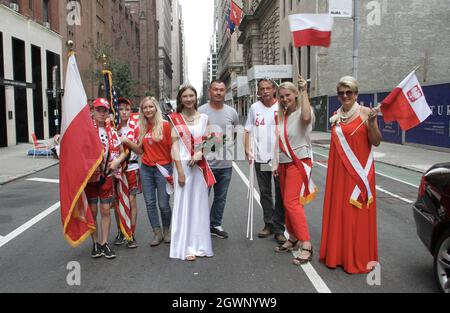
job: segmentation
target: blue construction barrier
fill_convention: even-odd
[[[50,150],[39,150],[31,149],[33,150],[29,150],[27,154],[28,156],[45,157],[53,156],[54,155],[52,151]]]
[[[434,114],[421,124],[410,131],[406,132],[406,143],[412,143],[446,148],[450,148],[450,84],[439,84],[441,85],[425,86],[424,85],[423,90],[428,103]]]

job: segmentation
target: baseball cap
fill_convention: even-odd
[[[132,108],[132,101],[127,98],[123,97],[119,97],[121,98],[118,98],[118,103],[120,104],[124,103],[131,106]]]
[[[109,103],[106,99],[102,98],[98,98],[93,102],[93,106],[94,108],[103,107],[107,109],[111,108],[110,107]]]

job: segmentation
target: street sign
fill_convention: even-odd
[[[351,0],[330,0],[329,3],[329,12],[331,16],[339,18],[349,18],[353,17],[353,1]]]

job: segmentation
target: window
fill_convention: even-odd
[[[43,20],[44,24],[46,21],[48,24],[49,20],[49,0],[43,0]]]

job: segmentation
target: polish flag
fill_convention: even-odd
[[[398,122],[401,128],[405,131],[415,127],[426,120],[432,113],[426,99],[422,88],[415,74],[415,70],[407,76],[400,84],[382,103],[381,110],[383,114],[383,117],[386,123],[390,123],[394,121]]]
[[[62,126],[60,138],[60,185],[61,217],[64,229],[65,238],[74,247],[80,245],[96,229],[93,217],[88,204],[84,190],[91,176],[101,163],[103,158],[103,148],[90,116],[90,109],[74,55],[70,55],[68,62],[65,85],[65,92],[62,107]]]
[[[289,16],[290,31],[292,32],[295,49],[304,46],[316,46],[329,47],[331,43],[331,36],[334,23],[334,20],[332,16],[328,14],[295,14]]]

